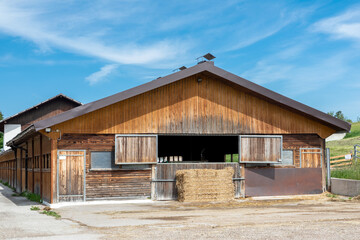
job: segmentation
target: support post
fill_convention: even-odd
[[[40,133],[39,146],[40,144],[39,149],[40,150],[39,155],[40,155],[39,158],[40,177],[40,195],[43,200],[43,148],[42,143],[43,135],[41,134]]]
[[[240,181],[240,185],[241,197],[245,198],[245,180],[241,180],[243,181]],[[239,164],[240,170],[240,178],[246,179],[245,178],[245,164]]]
[[[156,164],[152,164],[151,167],[151,200],[156,200],[156,196],[155,191],[156,191],[156,187],[155,184],[157,183],[152,180],[156,180]]]
[[[331,176],[330,161],[330,149],[328,148],[326,148],[326,158],[327,174],[327,190],[330,191],[331,189]]]
[[[53,202],[58,201],[58,199],[56,199],[56,187],[57,189],[56,182],[57,164],[57,139],[52,139],[51,137],[51,154],[50,167],[51,165],[50,174],[51,172],[50,180],[51,184],[50,191],[50,203],[55,203]]]
[[[32,192],[35,193],[35,156],[34,151],[35,153],[34,148],[34,136],[31,140],[32,148]]]

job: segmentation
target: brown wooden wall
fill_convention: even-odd
[[[203,134],[317,134],[324,139],[336,131],[316,121],[297,113],[291,111],[226,84],[221,80],[202,76],[202,82],[198,83],[195,77],[190,77],[120,102],[54,126],[54,129],[61,129],[62,133],[108,134],[133,133],[171,133],[184,134],[188,133]]]
[[[27,127],[35,122],[49,118],[71,109],[80,105],[64,98],[57,98],[53,100],[46,103],[45,103],[37,108],[32,109],[21,114],[8,120],[7,120],[6,124],[21,124],[22,126],[21,125],[22,130],[26,129]],[[0,131],[2,130],[3,126],[4,125],[0,125]]]
[[[157,151],[157,140],[156,136],[116,136],[117,151],[115,157],[115,164],[128,163],[157,163],[156,149]]]
[[[240,145],[241,147],[240,153],[241,151],[241,162],[262,162],[264,161],[269,162],[273,162],[277,163],[281,157],[281,138],[277,137],[256,137],[242,136]]]
[[[25,158],[26,160],[25,150],[17,149],[16,158],[15,157],[15,152],[11,150],[0,155],[0,179],[5,182],[7,182],[19,192],[27,191],[29,192],[33,192],[41,196],[45,201],[50,202],[50,165],[47,163],[50,159],[50,140],[46,137],[39,134],[28,139],[28,140],[19,146],[27,150],[28,154],[27,161],[27,171],[26,166]],[[27,189],[26,186],[26,172],[27,174]]]
[[[58,144],[58,150],[86,150],[86,194],[87,198],[100,198],[121,197],[150,196],[151,188],[150,189],[151,170],[123,170],[119,168],[118,170],[106,170],[108,171],[91,170],[91,151],[114,151],[115,145],[115,135],[98,135],[88,134],[84,135],[72,134],[64,134]]]

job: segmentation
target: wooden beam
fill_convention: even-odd
[[[240,169],[240,177],[245,179],[245,180],[241,181],[240,182],[241,186],[240,184],[240,188],[242,196],[243,197],[245,197],[245,181],[246,181],[245,174],[245,164],[239,164],[240,166],[239,165]]]
[[[56,166],[57,158],[57,139],[53,139],[49,140],[51,141],[51,168],[50,172],[51,172],[50,180],[51,184],[50,189],[50,203],[55,203],[53,202],[57,201],[56,196],[56,178],[57,164]]]
[[[42,142],[43,136],[44,135],[40,134],[40,140],[39,142],[40,146],[40,150],[39,155],[40,155],[39,159],[40,163],[39,162],[40,172],[40,195],[43,200],[43,178],[42,180],[43,174],[42,170],[43,168],[43,153]]]
[[[34,167],[35,163],[34,144],[34,138],[33,136],[31,140],[32,146],[32,192],[35,193],[35,174]]]

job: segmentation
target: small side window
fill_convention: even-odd
[[[284,165],[294,165],[294,161],[293,157],[294,155],[293,150],[283,150],[282,157],[283,157],[282,160],[281,164]]]

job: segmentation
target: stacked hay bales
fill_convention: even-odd
[[[229,167],[221,170],[207,169],[196,169],[180,170],[176,171],[176,185],[178,192],[178,200],[182,202],[196,202],[219,201],[228,201],[234,199],[234,192],[235,190],[233,181],[234,169]]]

